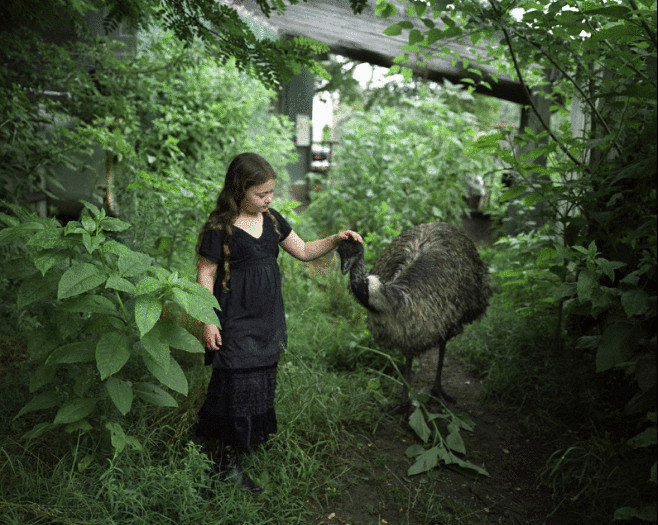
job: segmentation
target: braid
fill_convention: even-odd
[[[225,233],[223,247],[224,275],[222,282],[222,286],[223,292],[229,293],[228,282],[230,278],[230,253],[229,244],[232,238],[233,234],[233,230],[232,225],[228,225],[225,230]]]
[[[279,226],[277,219],[274,216],[268,208],[265,212],[272,221],[276,232],[279,239],[280,240],[282,235]]]

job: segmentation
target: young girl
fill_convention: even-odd
[[[213,460],[223,478],[253,492],[262,491],[241,468],[237,454],[265,441],[269,435],[277,430],[274,400],[277,366],[280,355],[287,342],[286,324],[277,257],[279,246],[299,260],[310,261],[328,253],[342,240],[350,238],[363,242],[359,234],[349,230],[313,242],[304,242],[277,211],[270,208],[277,176],[267,161],[255,153],[243,153],[234,158],[227,171],[224,186],[218,197],[216,206],[201,230],[197,250],[200,257],[197,281],[213,292],[219,302],[218,325],[204,325],[207,364],[212,364],[213,369],[206,400],[199,413],[197,434],[213,442]]]

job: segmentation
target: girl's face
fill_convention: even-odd
[[[241,204],[241,211],[250,214],[257,214],[266,211],[273,199],[273,194],[276,182],[276,179],[272,178],[262,184],[253,186],[247,189]]]

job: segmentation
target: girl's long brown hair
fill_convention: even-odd
[[[231,162],[226,173],[224,185],[217,199],[215,209],[210,213],[209,217],[202,227],[198,237],[196,248],[197,256],[204,237],[206,233],[212,230],[224,230],[223,253],[223,259],[224,277],[222,281],[223,290],[228,292],[228,282],[230,278],[230,255],[229,244],[233,235],[233,223],[240,213],[240,207],[248,189],[253,186],[262,184],[271,179],[276,179],[276,173],[270,164],[262,157],[255,153],[247,152],[237,155]],[[281,236],[277,222],[268,209],[268,215],[274,223],[277,234]]]

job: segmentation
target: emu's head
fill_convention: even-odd
[[[341,241],[337,247],[337,251],[341,260],[341,270],[343,275],[350,271],[356,262],[363,260],[364,248],[362,244],[352,239],[350,239]]]

